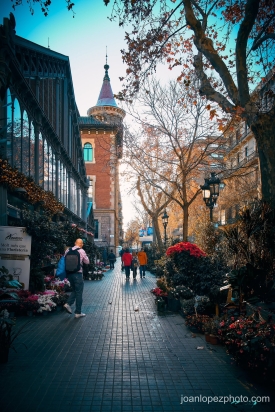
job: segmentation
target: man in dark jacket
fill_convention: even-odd
[[[113,252],[113,250],[111,250],[108,256],[108,258],[110,265],[110,269],[114,269],[114,264],[116,261],[116,256]]]

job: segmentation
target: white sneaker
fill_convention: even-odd
[[[80,314],[75,314],[75,318],[85,317],[87,315],[83,313]]]
[[[63,306],[66,311],[70,314],[72,314],[72,310],[69,304],[65,303],[67,304],[63,304],[65,305]]]

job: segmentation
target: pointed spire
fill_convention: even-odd
[[[96,106],[112,106],[117,107],[112,90],[110,82],[109,73],[108,75],[109,66],[107,63],[107,46],[106,49],[106,63],[104,66],[105,71],[105,75],[103,79],[103,82]]]
[[[109,66],[107,62],[107,56],[108,58],[107,53],[107,45],[106,47],[106,64],[104,66],[105,71],[105,75],[103,80],[107,80],[110,81],[110,79],[108,73]]]

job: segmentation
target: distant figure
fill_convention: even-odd
[[[108,259],[110,263],[110,269],[114,269],[114,264],[116,261],[116,256],[113,252],[113,250],[111,250],[108,256]]]
[[[132,256],[128,249],[126,249],[121,258],[125,269],[126,279],[127,280],[129,280],[130,276],[130,272],[132,260]]]
[[[104,262],[104,268],[107,264],[107,251],[105,247],[102,254],[103,264]]]
[[[139,261],[140,267],[139,265],[140,274],[140,278],[145,278],[145,273],[146,267],[148,260],[147,254],[146,253],[143,248],[138,252],[137,256]]]
[[[124,269],[124,265],[122,259],[122,257],[125,252],[125,248],[122,248],[119,253],[119,254],[121,258],[121,271],[125,270]]]
[[[80,266],[79,270],[74,273],[69,273],[67,276],[71,286],[72,290],[67,302],[64,307],[69,314],[73,314],[72,313],[71,305],[75,302],[76,305],[75,310],[75,318],[78,318],[86,316],[85,314],[81,312],[82,303],[83,299],[82,295],[83,295],[84,284],[83,279],[83,263],[89,264],[89,259],[86,253],[83,249],[83,240],[78,238],[75,242],[75,246],[71,248],[73,250],[77,250],[80,256]],[[67,249],[65,253],[65,260],[66,258],[66,254],[71,250]]]
[[[132,261],[131,268],[133,272],[133,278],[136,279],[137,271],[137,270],[139,266],[139,262],[137,257],[137,253],[136,252],[132,252]]]

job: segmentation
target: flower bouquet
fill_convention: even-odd
[[[56,296],[57,292],[55,291],[47,290],[41,295],[39,295],[38,300],[40,307],[37,312],[40,313],[46,312],[50,312],[56,307],[56,303],[53,300],[54,296]]]

